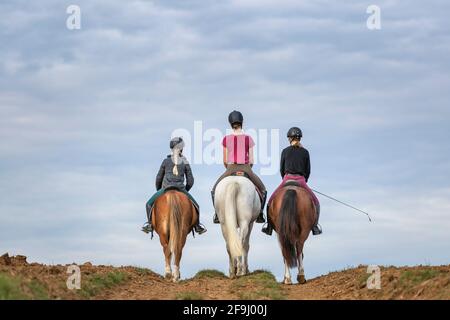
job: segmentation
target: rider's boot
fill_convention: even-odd
[[[264,226],[263,227],[261,231],[266,234],[270,236],[272,235],[273,229],[273,228],[270,222],[269,222]]]
[[[263,191],[262,194],[262,200],[260,213],[256,221],[256,223],[264,223],[266,222],[264,216],[264,210],[265,204],[267,197],[267,191]]]
[[[196,225],[194,225],[194,231],[200,235],[206,232],[207,230],[200,222],[200,214],[198,211],[198,221]]]
[[[261,231],[266,234],[270,236],[271,236],[273,231],[273,227],[269,217],[269,206],[268,204],[267,211],[267,222],[263,227]]]
[[[316,207],[317,218],[315,224],[312,229],[313,236],[314,235],[320,235],[322,232],[322,230],[319,224],[318,224],[320,213],[320,204],[317,204]]]
[[[146,222],[142,228],[142,231],[148,234],[154,231],[154,229],[151,223],[152,219],[152,208],[148,206],[146,206],[148,221],[149,222]]]
[[[213,222],[213,223],[218,224],[220,224],[220,222],[218,218],[217,214],[214,209],[214,213]],[[214,192],[216,191],[212,190],[211,193],[212,200],[213,204],[213,206],[215,209],[214,200],[215,194]]]

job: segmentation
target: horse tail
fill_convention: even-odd
[[[237,194],[239,189],[239,185],[237,182],[233,182],[226,187],[225,205],[225,225],[227,232],[228,244],[231,256],[234,258],[237,258],[243,255],[243,251],[242,244],[238,236],[237,231],[237,206],[236,202]]]
[[[180,247],[180,240],[182,228],[182,210],[178,199],[174,193],[168,193],[169,215],[169,247],[173,257],[179,251]]]
[[[297,266],[297,260],[296,243],[300,236],[301,229],[299,221],[299,216],[297,210],[297,194],[295,190],[287,190],[283,197],[279,218],[280,219],[278,237],[284,259],[290,268]]]

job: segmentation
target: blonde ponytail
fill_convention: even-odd
[[[172,154],[172,160],[174,164],[173,170],[172,171],[175,176],[177,176],[179,175],[178,166],[179,162],[181,162],[180,156],[181,154],[181,150],[177,148],[174,148]]]
[[[302,143],[301,145],[300,140],[293,139],[293,141],[292,139],[290,143],[291,145],[292,146],[298,148],[302,147]]]

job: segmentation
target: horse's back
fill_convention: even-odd
[[[167,223],[168,225],[170,210],[178,209],[180,213],[180,217],[183,225],[186,224],[191,226],[195,225],[196,220],[197,218],[195,214],[195,208],[188,196],[184,192],[177,190],[168,190],[155,201],[155,205],[154,209],[156,214],[154,215],[156,219],[160,218],[162,223]]]
[[[222,206],[219,204],[223,204],[226,197],[227,190],[234,184],[237,188],[236,195],[236,202],[238,210],[250,212],[253,215],[258,213],[260,208],[261,204],[255,185],[248,178],[239,176],[229,176],[220,181],[216,188],[215,195],[216,202],[220,205],[218,205],[219,212]]]

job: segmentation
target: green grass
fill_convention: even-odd
[[[183,292],[177,294],[176,297],[177,300],[203,300],[203,298],[199,293],[195,292]]]
[[[137,273],[142,276],[155,274],[150,269],[139,267],[135,267],[135,269],[136,273]]]
[[[42,300],[49,299],[47,289],[43,284],[36,280],[27,281],[20,277],[13,277],[9,275],[2,273],[0,276],[0,300]]]
[[[271,272],[263,270],[257,270],[245,276],[239,278],[233,283],[232,288],[238,295],[240,299],[245,300],[267,299],[274,300],[281,300],[285,298],[281,285],[277,282],[275,277]]]
[[[227,278],[224,273],[217,270],[211,269],[206,269],[198,272],[197,273],[194,277],[194,279],[215,278]]]
[[[84,297],[89,298],[97,295],[103,291],[109,289],[126,281],[128,277],[126,273],[117,271],[113,272],[110,272],[106,274],[100,275],[96,275],[88,278],[83,281],[82,280],[80,294]]]
[[[440,274],[440,272],[436,270],[430,269],[425,269],[423,270],[410,270],[403,272],[401,276],[400,277],[400,282],[403,284],[411,284],[415,285],[427,280],[434,278]]]

